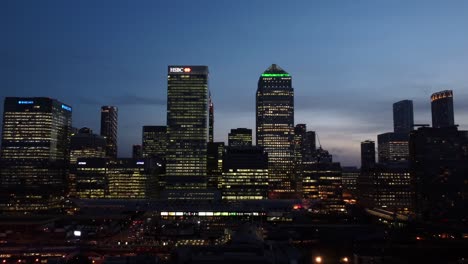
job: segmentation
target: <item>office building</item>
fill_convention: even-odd
[[[6,97],[4,102],[1,167],[0,211],[7,213],[12,212],[22,213],[35,212],[58,211],[62,208],[62,201],[66,193],[69,161],[72,110],[70,106],[51,98],[37,97],[26,98],[14,97]]]
[[[142,137],[142,157],[145,158],[158,157],[164,159],[166,156],[168,138],[167,131],[167,126],[143,126]]]
[[[160,171],[157,163],[150,159],[143,159],[137,160],[126,158],[113,159],[105,158],[80,158],[77,162],[77,175],[76,180],[77,196],[80,198],[90,198],[94,199],[99,198],[122,199],[142,199],[155,198],[159,192],[158,187],[158,180]]]
[[[268,179],[269,175],[268,170],[268,156],[261,147],[244,146],[246,147],[227,147],[223,163],[222,186],[221,184],[222,194],[222,199],[230,201],[245,200],[253,200],[268,199]]]
[[[413,129],[414,125],[413,102],[410,100],[403,100],[393,104],[393,111],[394,133],[401,133],[409,135],[409,134]]]
[[[211,98],[211,94],[209,94],[209,133],[208,142],[213,142],[214,138],[214,105]]]
[[[223,161],[224,147],[224,142],[208,142],[207,149],[207,187],[217,189],[219,186],[222,175],[223,169]]]
[[[379,162],[403,161],[408,160],[409,156],[409,152],[408,143],[409,134],[404,133],[400,133],[388,132],[389,133],[379,134],[378,137],[378,158]]]
[[[447,127],[455,125],[454,118],[453,94],[452,90],[444,90],[446,91],[437,92],[431,95],[431,100],[432,122],[432,127],[436,128],[440,128]]]
[[[106,156],[106,149],[107,143],[105,138],[99,135],[94,134],[92,130],[86,127],[84,127],[80,129],[79,128],[78,132],[71,137],[70,152],[70,164],[76,164],[77,158],[102,158]]]
[[[364,168],[369,168],[374,166],[376,162],[375,153],[375,142],[370,140],[366,140],[366,141],[361,142],[361,169]]]
[[[70,151],[70,170],[68,180],[68,195],[72,197],[76,196],[76,168],[77,159],[82,158],[102,158],[106,157],[106,149],[107,143],[105,138],[99,135],[93,134],[92,130],[86,127],[83,127],[73,134],[71,138]]]
[[[410,171],[412,180],[414,181],[416,194],[416,215],[426,221],[435,221],[433,222],[447,221],[460,223],[465,222],[468,218],[468,198],[468,131],[460,131],[454,126],[450,127],[436,128],[423,127],[411,132],[410,137]]]
[[[166,188],[185,189],[195,189],[206,188],[207,164],[208,118],[209,107],[208,90],[208,66],[168,66],[168,89],[167,112],[167,126],[168,140],[166,156],[166,176],[167,183]]]
[[[269,176],[270,198],[288,198],[295,192],[294,173],[294,94],[291,75],[279,67],[274,63],[260,76],[256,96],[256,145],[262,147],[268,153],[269,165]]]
[[[328,162],[305,162],[303,165],[302,186],[303,190],[303,198],[306,199],[320,200],[319,206],[313,209],[321,213],[327,214],[330,213],[341,213],[345,212],[342,191],[342,172],[340,163],[326,161]]]
[[[232,147],[241,146],[252,146],[252,131],[251,129],[243,128],[237,128],[235,129],[231,129],[230,133],[228,135],[228,146]]]
[[[101,106],[101,122],[100,135],[104,137],[107,141],[106,152],[106,156],[110,158],[117,158],[117,143],[118,115],[118,111],[117,107],[113,106]]]
[[[400,161],[394,162],[379,163],[372,167],[362,171],[359,180],[359,195],[358,200],[360,205],[366,208],[375,208],[391,212],[395,212],[403,214],[410,214],[414,212],[414,191],[407,161]]]
[[[137,144],[132,146],[132,158],[135,159],[142,159],[143,157],[143,150],[142,145],[139,145]]]
[[[346,198],[351,199],[355,199],[357,196],[357,182],[360,174],[360,170],[356,167],[342,167],[342,175],[343,193],[343,197]]]
[[[109,197],[109,184],[107,176],[107,165],[110,159],[106,158],[78,158],[75,168],[75,172],[76,191],[75,195],[77,198],[88,199],[101,199]]]

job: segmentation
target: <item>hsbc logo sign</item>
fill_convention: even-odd
[[[186,68],[182,67],[171,67],[170,69],[169,67],[169,72],[172,73],[189,73],[191,72],[191,68],[185,67]]]

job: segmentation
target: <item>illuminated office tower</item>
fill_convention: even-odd
[[[141,159],[143,157],[142,146],[143,145],[133,145],[132,148],[132,158],[135,159]]]
[[[413,102],[410,100],[403,100],[393,104],[393,111],[394,133],[403,133],[408,135],[413,129],[414,125]]]
[[[269,178],[270,198],[276,198],[288,197],[295,191],[294,178],[294,96],[291,75],[279,67],[274,63],[260,76],[256,96],[256,145],[262,147],[268,153],[269,167]]]
[[[99,135],[94,134],[92,130],[86,127],[84,127],[80,129],[79,128],[78,132],[71,137],[70,152],[70,164],[75,164],[78,158],[101,158],[106,156],[106,139]]]
[[[366,141],[361,142],[361,168],[369,168],[374,166],[376,162],[375,161],[375,142],[370,140],[366,140]]]
[[[106,156],[110,158],[117,158],[117,133],[118,111],[117,107],[113,106],[101,106],[101,125],[100,132],[101,136],[105,137],[107,142],[106,151]]]
[[[208,118],[209,107],[208,88],[208,66],[168,66],[167,128],[168,140],[166,158],[166,176],[167,182],[166,189],[195,189],[206,188],[207,164]]]
[[[4,103],[1,168],[0,212],[17,212],[22,213],[33,212],[58,211],[62,206],[61,202],[66,191],[68,174],[71,128],[72,108],[54,99],[41,97],[24,98],[12,97],[6,97]]]
[[[213,142],[214,138],[214,105],[211,98],[211,93],[209,96],[209,142]]]
[[[251,147],[227,147],[224,159],[221,189],[222,189],[222,199],[230,201],[243,200],[253,200],[268,199],[268,156],[261,147]]]
[[[220,183],[221,178],[222,174],[223,164],[224,142],[208,142],[207,149],[207,187],[217,189]]]
[[[75,168],[76,196],[77,198],[90,199],[100,199],[105,198],[109,196],[109,190],[107,174],[107,165],[110,159],[106,158],[78,158]]]
[[[452,90],[447,90],[438,92],[431,95],[431,100],[432,122],[432,127],[436,128],[440,128],[445,127],[454,126],[454,113],[453,98],[453,94]]]
[[[245,146],[252,146],[252,131],[251,129],[243,128],[237,128],[235,129],[231,129],[230,133],[228,135],[228,144],[230,147]]]
[[[107,163],[107,175],[109,190],[108,198],[115,199],[143,199],[148,196],[147,191],[148,183],[151,177],[156,177],[147,171],[144,160],[122,159],[112,160]]]
[[[68,179],[68,195],[72,196],[72,197],[76,196],[76,165],[77,159],[82,158],[104,158],[106,155],[106,139],[99,135],[93,134],[92,130],[86,127],[83,127],[77,131],[77,133],[73,134],[71,138],[70,151],[70,171]]]
[[[409,150],[408,143],[409,133],[397,133],[390,132],[386,133],[377,135],[378,141],[378,161],[380,162],[401,161],[408,160],[409,156]]]
[[[344,206],[342,192],[342,171],[340,163],[329,161],[322,162],[305,162],[303,165],[303,174],[302,179],[303,197],[306,199],[319,199],[322,206],[319,208],[322,213],[340,213],[344,212]]]
[[[157,157],[164,159],[166,155],[167,145],[167,126],[143,126],[142,145],[142,154],[144,158]]]

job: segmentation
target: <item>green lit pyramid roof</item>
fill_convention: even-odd
[[[269,68],[266,69],[262,75],[262,77],[290,77],[290,74],[285,71],[277,65],[276,64],[272,64]]]

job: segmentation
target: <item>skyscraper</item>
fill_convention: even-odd
[[[394,132],[397,133],[403,133],[408,135],[412,131],[414,126],[413,103],[411,100],[403,100],[393,104],[393,112]]]
[[[370,140],[366,140],[366,141],[361,142],[361,169],[363,169],[370,168],[374,166],[376,162],[375,155],[375,142]]]
[[[105,157],[106,153],[106,140],[101,136],[94,134],[92,130],[86,127],[82,127],[84,128],[79,129],[78,133],[74,134],[71,138],[70,151],[70,163],[75,164],[78,158],[84,158]]]
[[[142,145],[140,145],[136,144],[138,145],[133,145],[132,148],[132,158],[135,159],[140,159],[144,156],[143,155]]]
[[[167,112],[167,126],[168,140],[166,157],[167,163],[166,167],[167,183],[166,188],[206,188],[207,164],[208,116],[209,109],[208,86],[208,66],[168,66],[168,89]]]
[[[208,142],[207,147],[207,187],[210,188],[217,189],[220,183],[221,178],[222,174],[223,164],[224,142]]]
[[[409,156],[409,152],[408,143],[409,133],[399,133],[389,132],[387,133],[380,134],[377,136],[378,140],[378,161],[380,162],[399,161],[408,160]]]
[[[257,146],[261,146],[268,153],[269,177],[269,186],[272,198],[289,196],[295,190],[294,177],[294,95],[291,75],[273,63],[259,78],[256,99],[256,140]]]
[[[142,139],[142,156],[145,158],[158,157],[164,159],[166,155],[167,145],[167,126],[143,126]]]
[[[231,129],[230,133],[228,135],[228,144],[230,147],[243,146],[252,146],[252,131],[251,129],[243,128],[237,128],[235,129]]]
[[[214,105],[211,98],[211,94],[209,94],[209,138],[209,142],[213,142],[214,136]]]
[[[101,125],[100,132],[101,136],[105,137],[107,142],[106,149],[106,156],[110,158],[117,158],[117,133],[118,111],[117,107],[113,106],[101,106]]]
[[[54,99],[41,97],[24,98],[12,97],[6,97],[4,105],[2,147],[2,168],[1,172],[0,211],[7,212],[35,212],[61,209],[61,201],[66,192],[67,184],[70,145],[72,109],[71,107]]]
[[[223,168],[221,190],[222,188],[222,199],[230,201],[243,200],[253,200],[268,199],[268,156],[261,147],[244,146],[242,147],[236,146],[238,147],[227,147],[223,162]]]
[[[454,118],[453,93],[452,90],[445,90],[440,92],[437,92],[431,95],[432,124],[432,127],[437,128],[447,127],[455,125]]]

